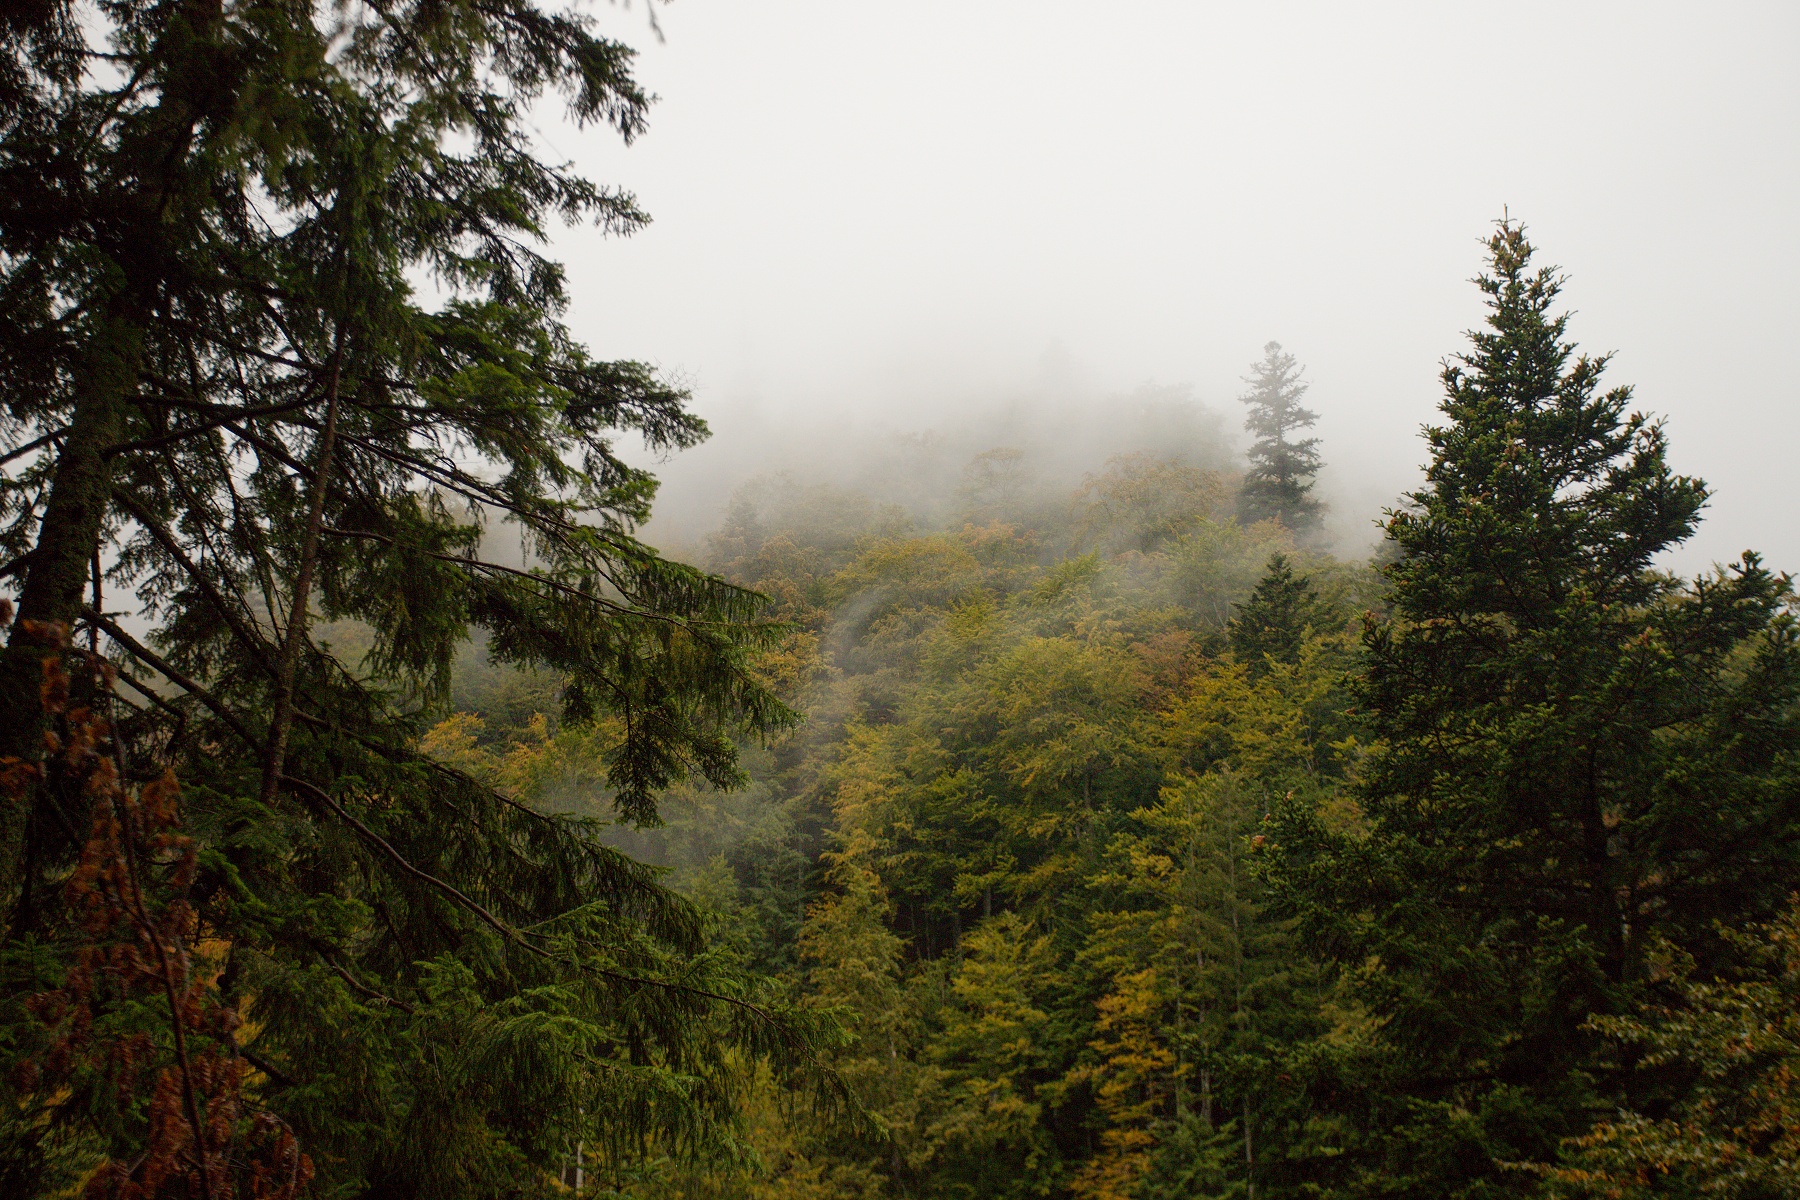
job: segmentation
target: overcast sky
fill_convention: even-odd
[[[658,11],[665,41],[647,34],[642,3],[603,19],[641,49],[640,76],[660,96],[649,133],[632,147],[544,122],[547,141],[599,179],[634,190],[656,223],[626,242],[574,231],[558,236],[576,300],[570,322],[600,355],[651,360],[689,381],[718,443],[668,467],[671,505],[742,466],[727,453],[735,430],[848,414],[896,427],[926,427],[972,397],[1024,386],[1051,361],[1072,365],[1102,391],[1187,381],[1212,406],[1235,410],[1240,378],[1265,341],[1278,338],[1308,366],[1336,505],[1369,516],[1415,480],[1441,359],[1479,317],[1480,239],[1503,208],[1526,221],[1545,259],[1567,269],[1574,335],[1586,349],[1618,351],[1611,378],[1636,385],[1638,405],[1667,417],[1676,468],[1708,478],[1717,493],[1702,533],[1674,562],[1687,570],[1758,547],[1781,568],[1800,568],[1792,478],[1800,426],[1795,364],[1800,264],[1800,4],[1277,4],[681,0]]]

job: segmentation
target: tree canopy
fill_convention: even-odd
[[[0,570],[13,592],[0,684],[0,1192],[101,1197],[523,1197],[591,1190],[643,1200],[1280,1197],[1310,1200],[1794,1195],[1795,948],[1800,884],[1800,637],[1790,580],[1751,555],[1690,580],[1659,565],[1697,526],[1707,489],[1671,467],[1663,433],[1570,337],[1560,287],[1515,221],[1496,225],[1479,282],[1488,318],[1446,366],[1424,483],[1390,512],[1375,563],[1328,553],[1312,488],[1321,461],[1298,362],[1272,342],[1250,380],[1247,471],[1179,392],[1150,394],[1141,436],[1079,479],[1032,448],[915,443],[919,503],[775,475],[739,493],[698,568],[665,557],[640,537],[657,485],[619,444],[679,451],[707,435],[685,392],[643,363],[596,360],[567,329],[564,273],[545,245],[558,218],[628,234],[648,220],[630,195],[546,159],[528,117],[546,99],[630,142],[649,119],[631,48],[577,10],[523,0],[421,0],[353,5],[45,0],[0,12]]]
[[[1443,370],[1445,424],[1429,428],[1426,482],[1387,522],[1398,556],[1387,572],[1392,619],[1370,625],[1357,695],[1374,741],[1356,781],[1357,827],[1334,833],[1299,806],[1284,806],[1277,874],[1316,945],[1352,969],[1351,993],[1379,1024],[1381,1057],[1354,1076],[1357,1146],[1339,1165],[1385,1195],[1474,1196],[1529,1189],[1507,1163],[1548,1161],[1610,1106],[1643,1098],[1586,1020],[1631,1013],[1652,985],[1649,950],[1665,937],[1718,966],[1718,927],[1774,917],[1800,871],[1793,727],[1800,665],[1788,578],[1768,572],[1754,556],[1690,582],[1656,569],[1656,555],[1691,534],[1707,491],[1669,467],[1661,427],[1629,408],[1630,388],[1600,388],[1607,358],[1581,354],[1567,338],[1558,271],[1532,265],[1533,249],[1517,222],[1501,222],[1488,243],[1487,324]]]
[[[754,790],[736,799],[689,791],[638,849],[674,866],[809,1003],[854,1012],[854,1042],[832,1056],[876,1120],[875,1132],[783,1116],[773,1093],[755,1101],[765,1171],[681,1174],[644,1188],[652,1196],[957,1196],[1414,1198],[1791,1195],[1789,907],[1796,883],[1795,635],[1789,582],[1751,558],[1690,581],[1658,569],[1658,554],[1694,529],[1706,491],[1671,468],[1661,430],[1572,343],[1555,272],[1539,268],[1520,226],[1499,225],[1480,281],[1489,319],[1449,367],[1423,485],[1389,516],[1381,567],[1332,558],[1277,521],[1239,522],[1193,460],[1142,453],[1096,470],[1061,508],[1034,498],[1029,456],[1009,457],[1010,487],[973,521],[906,529],[892,513],[803,490],[750,493],[717,542],[720,568],[775,595],[804,627],[787,677],[810,722],[753,763]]]

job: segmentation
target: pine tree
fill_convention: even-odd
[[[1264,346],[1264,356],[1245,380],[1251,387],[1240,399],[1249,409],[1244,428],[1254,436],[1239,501],[1239,516],[1245,522],[1274,519],[1297,534],[1314,532],[1318,527],[1324,506],[1311,496],[1313,479],[1322,465],[1317,450],[1318,437],[1298,438],[1296,434],[1315,425],[1317,414],[1299,403],[1310,385],[1301,380],[1303,368],[1273,340]]]
[[[1523,228],[1504,220],[1488,242],[1487,325],[1443,371],[1445,424],[1426,430],[1432,454],[1425,485],[1389,518],[1391,620],[1370,625],[1360,704],[1379,739],[1362,765],[1358,819],[1335,832],[1298,802],[1283,809],[1278,875],[1320,949],[1347,966],[1350,994],[1380,1025],[1369,1049],[1321,1087],[1347,1116],[1343,1186],[1360,1194],[1449,1197],[1528,1192],[1533,1180],[1503,1163],[1554,1160],[1559,1142],[1631,1098],[1636,1083],[1587,1025],[1588,1016],[1629,1013],[1647,982],[1646,949],[1661,935],[1708,963],[1723,952],[1716,928],[1770,917],[1800,872],[1794,703],[1800,695],[1800,660],[1787,577],[1771,575],[1754,556],[1688,584],[1653,568],[1658,553],[1690,536],[1707,495],[1703,484],[1670,470],[1661,426],[1628,411],[1630,388],[1600,389],[1606,358],[1578,354],[1555,307],[1563,277],[1534,267]]]
[[[1244,777],[1230,770],[1172,780],[1155,805],[1133,812],[1130,830],[1115,836],[1108,850],[1107,870],[1093,881],[1096,905],[1082,959],[1108,976],[1107,991],[1100,1001],[1096,1061],[1071,1072],[1071,1078],[1092,1080],[1111,1135],[1077,1181],[1077,1195],[1169,1195],[1177,1178],[1211,1176],[1218,1193],[1254,1192],[1278,1179],[1283,1163],[1263,1164],[1271,1131],[1283,1131],[1298,1107],[1283,1048],[1300,1042],[1317,1026],[1308,962],[1293,948],[1291,923],[1268,913],[1266,888],[1255,869],[1264,802]]]
[[[549,1170],[577,1140],[609,1161],[730,1144],[731,1101],[753,1057],[803,1070],[826,1023],[767,1002],[763,987],[704,955],[698,915],[643,868],[604,847],[596,821],[550,813],[421,754],[416,741],[446,691],[453,648],[479,634],[495,661],[560,677],[565,720],[605,719],[607,780],[622,818],[654,822],[656,791],[684,776],[732,784],[738,741],[792,722],[750,661],[775,638],[756,595],[662,558],[636,539],[655,481],[614,451],[621,433],[673,450],[706,435],[683,394],[640,363],[594,361],[563,327],[563,269],[540,246],[553,216],[629,232],[646,220],[630,196],[538,159],[526,112],[548,90],[564,95],[575,120],[635,138],[650,102],[633,77],[630,47],[595,34],[586,16],[522,0],[342,6],[198,1],[49,3],[9,10],[0,26],[0,505],[0,576],[18,581],[18,614],[0,668],[0,754],[26,786],[0,837],[7,992],[53,984],[83,943],[64,878],[83,849],[92,796],[42,747],[69,722],[39,710],[39,680],[62,658],[110,657],[116,682],[81,698],[109,713],[114,755],[133,777],[177,771],[196,851],[195,927],[221,952],[220,1006],[248,1015],[264,1104],[289,1122],[321,1168],[322,1190],[445,1195],[546,1188]],[[36,1134],[69,1129],[119,1080],[50,1078],[5,1102]],[[535,564],[522,569],[482,556],[484,524],[498,519],[519,533]],[[373,642],[359,662],[316,637],[315,618],[360,623]],[[8,1055],[31,1041],[32,1018],[9,1012]],[[140,603],[155,632],[141,640],[115,618]],[[414,294],[422,274],[444,289],[439,303]]]

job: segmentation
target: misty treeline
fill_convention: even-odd
[[[859,1122],[794,1113],[775,1085],[752,1094],[745,1118],[760,1168],[670,1166],[633,1193],[661,1197],[1794,1196],[1800,1188],[1800,932],[1794,725],[1800,661],[1788,582],[1751,556],[1690,582],[1657,570],[1656,555],[1691,534],[1707,492],[1666,465],[1663,436],[1568,338],[1556,270],[1535,265],[1522,226],[1502,222],[1486,245],[1486,322],[1448,362],[1423,485],[1394,506],[1375,562],[1335,558],[1312,540],[1318,502],[1262,463],[1315,461],[1288,354],[1271,344],[1246,387],[1250,433],[1272,439],[1239,471],[1204,470],[1209,444],[1128,454],[1061,488],[1020,479],[1021,455],[1001,448],[970,459],[952,511],[930,524],[840,487],[777,478],[744,490],[709,546],[711,568],[767,596],[793,633],[759,668],[807,721],[751,755],[746,789],[677,788],[662,803],[663,826],[612,835],[713,913],[712,944],[844,1022],[853,1040],[828,1056],[862,1109]],[[441,754],[580,804],[569,766],[586,734],[520,727],[517,701],[440,725]]]
[[[547,92],[628,141],[646,127],[630,49],[573,14],[517,0],[350,5],[42,2],[0,12],[0,573],[14,593],[0,678],[0,1195],[495,1197],[581,1192],[644,1197],[1785,1197],[1797,1194],[1800,951],[1794,595],[1752,555],[1693,581],[1657,569],[1658,554],[1692,534],[1706,488],[1668,467],[1662,432],[1579,350],[1519,224],[1496,226],[1480,278],[1488,320],[1447,363],[1421,487],[1397,502],[1372,562],[1330,552],[1312,483],[1322,460],[1296,359],[1271,343],[1246,378],[1247,455],[1172,393],[1134,399],[1095,464],[1094,447],[919,442],[920,462],[860,489],[778,474],[742,491],[691,568],[641,540],[655,484],[615,442],[675,452],[706,436],[684,393],[642,364],[593,360],[564,326],[563,272],[541,245],[554,216],[629,232],[646,220],[631,198],[540,159],[525,114]]]

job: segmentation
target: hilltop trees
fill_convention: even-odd
[[[1432,454],[1425,484],[1386,525],[1400,557],[1388,570],[1392,620],[1370,626],[1359,700],[1378,740],[1362,768],[1355,828],[1332,831],[1297,803],[1283,809],[1279,874],[1318,947],[1345,965],[1351,996],[1381,1023],[1374,1051],[1331,1087],[1353,1115],[1345,1185],[1358,1194],[1431,1197],[1491,1196],[1532,1186],[1505,1163],[1555,1160],[1560,1143],[1618,1104],[1636,1108],[1645,1078],[1624,1071],[1587,1018],[1629,1014],[1652,981],[1648,951],[1666,937],[1708,965],[1725,951],[1716,929],[1771,917],[1800,873],[1794,702],[1800,697],[1800,655],[1787,578],[1770,574],[1754,556],[1688,584],[1653,568],[1654,555],[1690,535],[1707,494],[1702,484],[1670,470],[1660,427],[1628,409],[1630,388],[1600,389],[1606,358],[1578,354],[1555,307],[1562,276],[1536,267],[1522,227],[1503,221],[1488,243],[1487,324],[1443,371],[1445,424],[1426,431]]]
[[[6,992],[44,991],[89,958],[69,870],[99,853],[101,880],[137,852],[131,839],[88,837],[143,779],[174,770],[193,853],[192,920],[160,922],[144,936],[166,962],[212,955],[181,982],[248,1023],[191,1032],[230,1064],[257,1063],[259,1103],[287,1120],[320,1168],[323,1191],[447,1196],[548,1186],[542,1173],[579,1141],[606,1160],[730,1146],[731,1098],[754,1057],[804,1064],[820,1022],[762,1002],[758,986],[705,955],[698,914],[577,820],[419,754],[420,716],[445,693],[453,648],[478,633],[495,659],[558,677],[564,717],[599,721],[603,773],[623,819],[654,821],[656,791],[685,775],[734,782],[739,741],[793,720],[748,662],[772,638],[755,595],[663,558],[635,539],[655,482],[613,452],[621,431],[671,449],[705,436],[684,395],[638,363],[593,361],[562,325],[563,270],[539,251],[548,220],[563,216],[626,233],[646,220],[629,196],[540,161],[524,113],[546,90],[563,94],[575,119],[635,138],[648,113],[627,45],[595,35],[587,17],[522,0],[351,6],[169,2],[15,7],[0,32],[0,423],[9,471],[0,492],[0,572],[18,582],[18,611],[0,669],[0,753],[12,757],[0,859]],[[45,1187],[51,1162],[174,1163],[168,1187],[206,1186],[191,1146],[134,1160],[131,1131],[157,1127],[123,1062],[189,1062],[172,990],[95,1018],[127,1051],[97,1072],[11,1070],[1,1132]],[[4,1054],[47,1068],[44,1021],[9,1008]],[[514,525],[537,564],[524,571],[481,556],[484,520]],[[360,658],[337,653],[316,634],[314,617],[357,622],[373,643]],[[39,681],[70,659],[79,707],[41,712]],[[229,1125],[230,1113],[200,1111],[187,1073],[189,1126]],[[115,619],[140,601],[155,631],[140,639]],[[129,779],[121,799],[92,783],[103,760]],[[99,1141],[92,1115],[118,1102],[117,1139]],[[428,274],[445,296],[427,304],[412,283]],[[108,749],[81,759],[76,733]],[[46,731],[70,751],[44,759]]]
[[[655,484],[613,449],[622,431],[669,450],[705,435],[682,393],[640,364],[594,362],[562,325],[562,272],[539,245],[555,214],[629,231],[645,220],[630,199],[537,159],[524,108],[549,88],[629,140],[646,119],[629,52],[571,13],[516,0],[347,5],[45,2],[0,14],[0,568],[19,590],[0,681],[0,1188],[11,1194],[471,1197],[549,1195],[571,1157],[619,1195],[1457,1198],[1683,1187],[1779,1195],[1793,1140],[1795,918],[1773,919],[1800,879],[1800,641],[1789,583],[1752,556],[1690,584],[1653,568],[1695,526],[1706,490],[1669,469],[1662,437],[1568,340],[1559,280],[1509,221],[1489,241],[1488,324],[1451,365],[1426,481],[1389,520],[1388,600],[1358,646],[1343,624],[1369,574],[1293,548],[1320,524],[1300,367],[1271,342],[1245,396],[1256,441],[1235,521],[1217,476],[1176,460],[1122,456],[1065,505],[1019,504],[1016,452],[989,454],[949,529],[821,491],[770,528],[746,504],[715,545],[737,584],[666,560],[637,539]],[[559,711],[447,715],[456,650],[472,640]],[[491,520],[521,534],[532,566],[482,556]],[[658,848],[697,903],[616,847]],[[863,1105],[840,1123],[843,1080]]]
[[[1524,233],[1509,223],[1490,242],[1488,323],[1445,372],[1446,398],[1425,482],[1391,518],[1385,604],[1361,569],[1293,549],[1292,529],[1220,518],[1205,487],[1174,487],[1168,463],[1116,463],[1123,485],[1092,489],[1062,527],[964,524],[935,532],[793,523],[736,561],[804,583],[819,605],[810,735],[785,743],[779,788],[818,816],[821,899],[808,907],[796,984],[819,1002],[857,1005],[859,1044],[836,1057],[892,1137],[793,1123],[758,1142],[781,1164],[736,1192],[646,1191],[769,1198],[1056,1195],[1108,1200],[1253,1196],[1268,1200],[1494,1200],[1508,1196],[1787,1196],[1793,1172],[1794,920],[1769,922],[1800,880],[1795,739],[1800,660],[1788,583],[1750,559],[1688,584],[1655,569],[1654,556],[1692,530],[1706,492],[1669,468],[1660,431],[1569,342],[1555,272],[1535,269]],[[756,912],[756,863],[740,861],[738,915],[768,941],[791,937],[792,922]]]
[[[1693,530],[1706,490],[1670,468],[1662,435],[1569,339],[1555,272],[1537,269],[1522,230],[1506,223],[1489,243],[1488,322],[1444,372],[1445,398],[1424,483],[1391,518],[1385,604],[1345,565],[1293,551],[1289,529],[1213,518],[1202,489],[1148,491],[1170,510],[1121,504],[1110,528],[1152,528],[1156,536],[1074,540],[1090,553],[1042,561],[1043,530],[994,526],[861,540],[817,592],[831,597],[815,711],[827,722],[807,785],[830,812],[821,846],[857,869],[820,878],[830,897],[809,910],[807,983],[822,1002],[867,983],[881,1021],[843,1061],[895,1126],[891,1144],[826,1133],[807,1146],[811,1167],[855,1171],[873,1195],[1257,1196],[1341,1200],[1691,1194],[1784,1196],[1792,1142],[1792,918],[1775,919],[1800,879],[1796,730],[1800,650],[1788,582],[1751,558],[1689,583],[1655,569],[1655,556]],[[1345,614],[1367,609],[1362,639],[1345,630]],[[772,1181],[768,1197],[820,1194]]]
[[[1201,1186],[1271,1195],[1311,1166],[1288,1151],[1307,1109],[1293,1053],[1319,1028],[1319,978],[1256,868],[1270,803],[1290,791],[1335,796],[1354,729],[1341,714],[1348,639],[1329,615],[1366,587],[1362,572],[1319,556],[1286,578],[1312,602],[1245,604],[1286,531],[1234,521],[1212,479],[1170,461],[1118,459],[1068,505],[1042,504],[1035,525],[956,523],[941,532],[907,530],[865,507],[859,536],[845,536],[854,503],[795,507],[772,496],[761,515],[742,510],[718,551],[773,595],[801,586],[816,604],[818,667],[807,672],[809,724],[756,763],[764,803],[816,831],[808,903],[789,978],[816,1005],[848,1004],[856,1043],[831,1057],[885,1135],[771,1115],[757,1136],[769,1173],[713,1177],[710,1191],[675,1182],[643,1189],[658,1197],[1188,1196]],[[766,845],[750,834],[716,861],[700,855],[667,860],[724,904],[728,927],[777,962],[794,939],[792,918],[760,904]],[[1281,643],[1253,671],[1226,651],[1229,614],[1249,608]],[[671,808],[673,842],[715,827],[722,800]]]
[[[1311,496],[1314,477],[1322,465],[1316,448],[1320,439],[1296,436],[1316,422],[1317,414],[1299,403],[1310,385],[1301,380],[1302,370],[1294,356],[1284,351],[1278,341],[1265,344],[1263,357],[1245,381],[1251,388],[1239,399],[1249,408],[1244,427],[1255,439],[1248,453],[1249,462],[1239,499],[1239,518],[1247,522],[1275,520],[1299,535],[1316,531],[1324,506]]]

